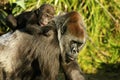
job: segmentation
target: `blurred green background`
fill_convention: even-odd
[[[6,26],[5,22],[5,18],[10,12],[16,16],[17,15],[24,11],[30,11],[30,10],[38,8],[41,4],[46,3],[48,3],[54,6],[56,10],[56,15],[62,12],[78,11],[83,17],[84,21],[85,22],[88,36],[87,42],[85,46],[78,57],[78,61],[80,65],[80,66],[84,72],[85,73],[90,77],[90,80],[120,80],[120,0],[0,0],[0,34],[3,34],[9,31],[10,30],[8,26]]]

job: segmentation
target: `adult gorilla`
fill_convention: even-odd
[[[65,63],[66,61],[66,55],[69,56],[70,59],[72,59],[77,56],[78,53],[82,48],[84,44],[86,39],[86,35],[83,21],[79,13],[78,13],[74,11],[55,18],[46,26],[45,27],[41,27],[40,32],[35,35],[31,35],[26,32],[23,30],[17,30],[7,38],[7,40],[5,39],[1,39],[0,42],[1,42],[0,47],[0,66],[2,69],[3,76],[3,80],[28,80],[23,77],[29,72],[33,72],[31,65],[34,60],[38,59],[40,72],[40,80],[56,80],[59,71],[60,63],[61,62]],[[61,60],[60,58],[61,56]]]

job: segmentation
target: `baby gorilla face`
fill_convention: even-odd
[[[40,22],[39,20],[39,24],[41,27],[47,25],[49,21],[53,18],[54,15],[50,15],[49,13],[44,13],[41,17]]]
[[[44,26],[48,24],[48,23],[54,16],[55,12],[54,7],[48,4],[45,4],[41,6],[39,10],[39,14],[38,18],[39,20],[39,24],[40,26]]]

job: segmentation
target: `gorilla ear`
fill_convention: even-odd
[[[64,35],[67,30],[67,26],[65,25],[61,27],[61,34]]]
[[[63,24],[61,28],[61,34],[64,35],[67,30],[67,24],[69,19],[66,19]]]

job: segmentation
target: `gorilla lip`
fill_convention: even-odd
[[[75,61],[75,58],[67,54],[68,58],[73,61],[74,59]]]
[[[68,56],[70,60],[74,60],[74,58],[70,56]]]

